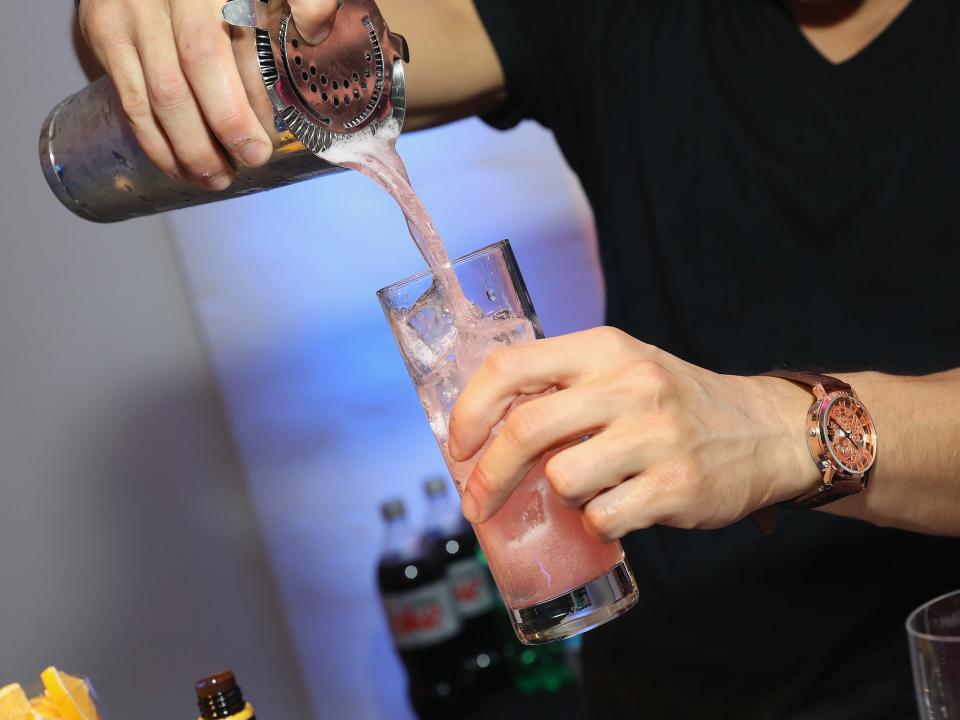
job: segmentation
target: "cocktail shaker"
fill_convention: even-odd
[[[409,59],[405,39],[389,30],[374,0],[345,0],[329,38],[319,46],[311,46],[298,34],[286,0],[229,0],[223,10],[224,19],[233,26],[253,28],[256,62],[275,113],[273,126],[268,129],[275,150],[267,164],[259,168],[237,167],[236,181],[226,191],[214,192],[189,182],[173,180],[158,169],[142,151],[126,118],[112,83],[106,76],[59,104],[46,119],[40,132],[40,165],[53,192],[65,206],[80,217],[97,222],[114,222],[233,198],[310,179],[339,169],[323,159],[324,152],[358,131],[389,123],[398,133],[405,116],[404,62]]]

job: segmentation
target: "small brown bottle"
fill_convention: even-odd
[[[196,685],[196,690],[200,712],[199,720],[215,720],[219,719],[236,720],[256,720],[252,705],[245,702],[242,692],[232,672],[226,671],[200,680]]]

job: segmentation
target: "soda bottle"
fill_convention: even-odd
[[[200,713],[199,720],[213,720],[217,719],[232,720],[256,720],[252,705],[245,701],[240,687],[237,683],[234,674],[229,671],[225,671],[205,678],[196,683],[196,692]]]
[[[385,536],[377,571],[378,586],[394,643],[407,672],[409,698],[413,708],[421,718],[451,717],[451,712],[461,709],[469,682],[463,667],[462,625],[446,580],[444,564],[438,554],[423,546],[417,534],[407,522],[405,504],[397,499],[381,505],[381,513],[385,523]]]
[[[464,628],[463,639],[466,652],[464,663],[466,671],[475,676],[479,687],[489,689],[500,685],[506,678],[501,648],[500,635],[501,620],[498,616],[497,598],[488,568],[481,560],[478,543],[471,527],[464,519],[457,503],[452,502],[452,493],[448,493],[449,483],[444,477],[434,477],[423,483],[428,502],[423,537],[423,544],[444,559],[446,577]]]

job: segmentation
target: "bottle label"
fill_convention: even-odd
[[[440,643],[454,636],[460,631],[461,625],[447,585],[442,580],[401,594],[384,594],[383,601],[395,645],[402,650],[421,648]]]
[[[495,600],[483,565],[474,558],[466,558],[451,563],[447,568],[447,577],[457,609],[462,617],[471,618],[478,616],[492,609],[495,605]]]

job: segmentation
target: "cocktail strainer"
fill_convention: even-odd
[[[293,135],[308,149],[321,157],[335,144],[366,128],[377,129],[391,119],[396,121],[397,132],[402,125],[405,113],[404,63],[410,59],[404,37],[388,30],[384,19],[373,0],[346,0],[337,15],[331,35],[320,45],[309,45],[298,32],[286,0],[229,0],[222,10],[223,18],[233,26],[255,28],[258,64],[268,94],[279,117]]]

